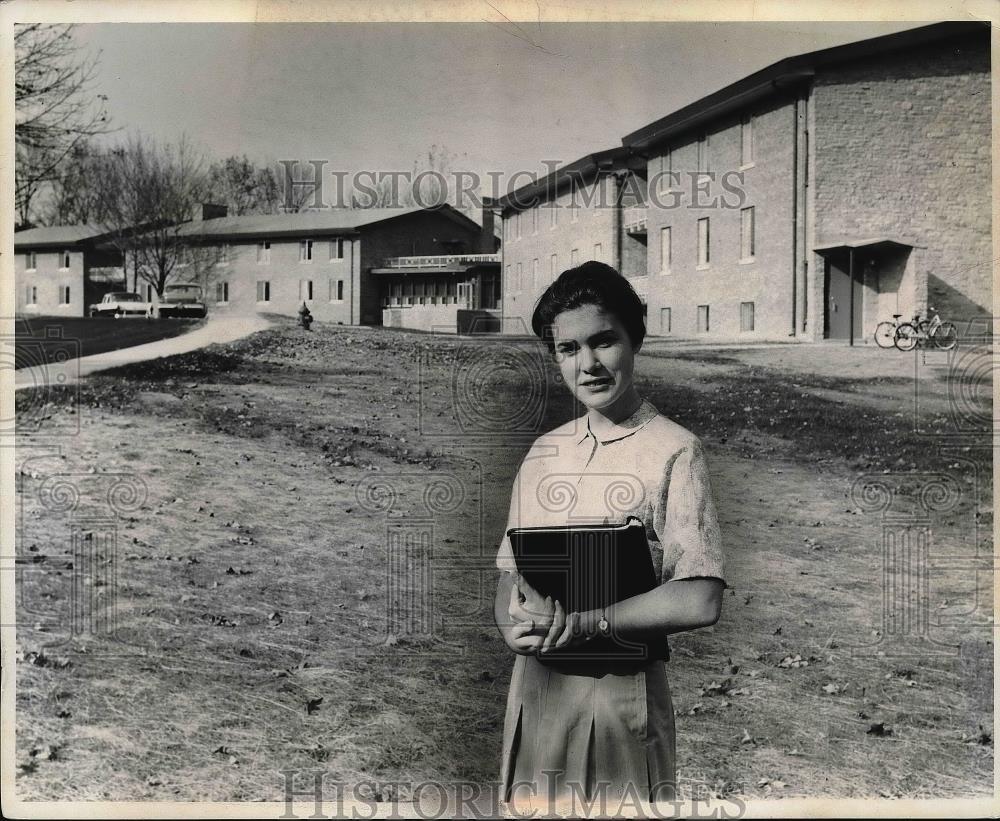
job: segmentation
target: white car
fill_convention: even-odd
[[[122,318],[130,316],[142,316],[147,318],[152,316],[152,304],[141,299],[141,295],[131,292],[110,292],[105,294],[101,302],[90,305],[89,312],[91,317],[108,316],[116,318]]]
[[[157,307],[157,311],[160,318],[189,317],[202,318],[207,315],[207,307],[204,301],[201,287],[195,284],[178,284],[166,285]]]

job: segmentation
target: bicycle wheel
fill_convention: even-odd
[[[874,337],[876,344],[881,348],[888,349],[894,346],[896,327],[896,323],[889,321],[883,321],[876,326]]]
[[[957,343],[957,328],[952,322],[943,322],[937,329],[933,337],[934,342],[937,348],[944,350],[949,350],[955,347]]]
[[[899,350],[904,351],[910,351],[917,345],[919,332],[911,323],[904,323],[896,329],[894,340],[895,347]]]

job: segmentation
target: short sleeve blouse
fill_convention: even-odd
[[[638,517],[645,525],[654,567],[662,583],[677,579],[704,577],[725,579],[720,529],[709,476],[708,464],[700,439],[659,412],[645,399],[635,414],[597,437],[591,430],[586,415],[567,423],[537,439],[521,464],[512,488],[509,516],[497,556],[498,569],[515,573],[516,567],[506,531],[512,527],[617,522]]]

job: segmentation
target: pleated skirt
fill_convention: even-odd
[[[600,664],[562,668],[541,663],[533,656],[516,656],[505,714],[501,768],[501,797],[514,808],[551,809],[554,805],[580,808],[583,801],[599,808],[605,801],[610,811],[627,801],[674,800],[676,793],[676,762],[674,712],[663,660],[623,669]]]

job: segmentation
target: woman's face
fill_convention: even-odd
[[[566,385],[583,405],[590,409],[601,411],[610,410],[620,400],[626,399],[633,385],[634,353],[631,342],[624,326],[616,316],[593,304],[587,304],[558,314],[553,323],[555,357]]]

